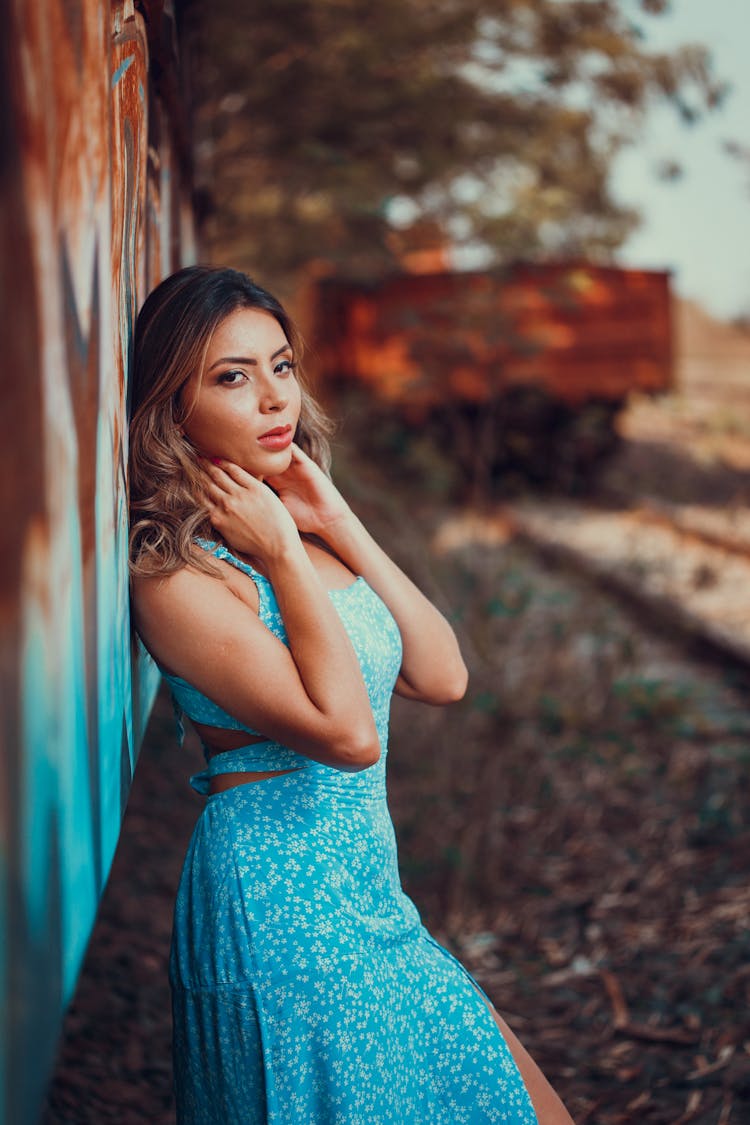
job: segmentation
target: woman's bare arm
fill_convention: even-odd
[[[454,632],[447,620],[379,546],[349,507],[333,484],[307,456],[295,447],[295,457],[287,472],[269,480],[293,516],[298,529],[318,534],[354,573],[362,575],[386,604],[397,622],[403,641],[403,660],[396,691],[408,697],[436,704],[451,702],[462,697],[466,689],[467,673]]]
[[[326,529],[326,540],[339,557],[356,573],[361,574],[387,605],[396,620],[402,637],[403,653],[401,672],[395,690],[406,697],[436,704],[448,703],[460,699],[465,693],[468,676],[455,633],[446,619],[375,541],[359,519],[351,511]]]
[[[357,657],[337,612],[302,545],[293,522],[271,490],[248,477],[236,491],[224,481],[227,513],[235,502],[242,505],[250,525],[261,529],[251,541],[272,583],[290,642],[287,648],[222,580],[189,567],[163,578],[140,578],[134,585],[133,598],[136,626],[145,644],[158,662],[199,689],[242,723],[320,762],[346,770],[364,769],[378,760],[380,750],[377,732]],[[274,529],[274,519],[283,530]]]

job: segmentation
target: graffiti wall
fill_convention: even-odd
[[[0,39],[0,332],[3,346],[0,440],[2,507],[0,558],[0,657],[2,756],[0,760],[0,1006],[4,1035],[0,1058],[0,1121],[16,1124],[36,1121],[65,1005],[70,1000],[111,863],[155,681],[152,668],[131,656],[126,549],[126,412],[128,360],[134,315],[140,301],[161,276],[195,259],[176,26],[169,0],[140,3],[124,0],[0,0],[3,35]]]

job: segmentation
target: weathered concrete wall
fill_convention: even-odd
[[[3,344],[0,425],[0,674],[2,687],[0,785],[0,1008],[5,1036],[0,1055],[0,1120],[15,1125],[36,1121],[65,1005],[71,996],[115,848],[143,727],[156,681],[151,667],[131,660],[127,573],[126,410],[128,356],[136,306],[161,276],[195,258],[174,20],[169,2],[81,0],[0,0],[0,338]]]

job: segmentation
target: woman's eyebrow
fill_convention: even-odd
[[[208,370],[212,370],[219,365],[226,363],[237,363],[247,365],[256,365],[258,361],[254,358],[246,357],[223,357],[214,362]],[[291,345],[287,343],[272,354],[269,359],[273,360],[282,354],[287,351],[291,351]]]

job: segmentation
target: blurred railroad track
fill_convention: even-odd
[[[687,542],[691,541],[729,553],[742,556],[750,560],[750,511],[744,519],[745,528],[727,529],[727,518],[724,513],[707,513],[706,509],[676,506],[654,501],[644,501],[642,505],[630,511],[630,517],[646,526],[650,525],[665,528],[671,531],[677,539]]]
[[[438,553],[471,540],[488,544],[516,539],[537,555],[577,573],[625,601],[649,628],[681,633],[686,641],[750,670],[750,508],[727,510],[643,500],[617,506],[548,498],[508,502],[487,513],[466,513],[443,522],[432,543]]]

